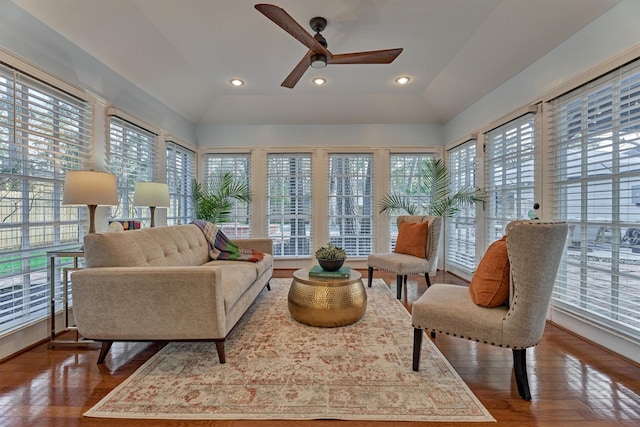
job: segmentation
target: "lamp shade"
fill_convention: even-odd
[[[62,203],[66,205],[118,205],[116,178],[114,174],[103,172],[84,170],[86,171],[66,171]]]
[[[169,191],[167,183],[149,182],[138,182],[135,186],[134,199],[133,204],[136,206],[159,207],[169,207],[170,205]]]

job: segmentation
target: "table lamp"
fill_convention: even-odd
[[[150,227],[154,227],[155,207],[169,207],[170,205],[169,191],[167,183],[149,182],[138,182],[135,186],[134,198],[133,202],[134,206],[148,206],[151,211],[151,223]]]
[[[62,205],[81,205],[85,204],[89,207],[90,220],[89,233],[95,233],[95,211],[98,205],[117,205],[118,203],[116,180],[116,176],[110,173],[87,170],[66,171]]]

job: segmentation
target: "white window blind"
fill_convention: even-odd
[[[476,206],[463,207],[453,217],[446,220],[445,236],[447,240],[446,251],[447,249],[446,259],[447,263],[469,274],[474,272],[476,265]],[[448,168],[451,181],[451,192],[454,193],[463,188],[476,187],[476,140],[470,140],[448,151]]]
[[[554,216],[568,221],[570,228],[565,262],[561,264],[552,300],[553,306],[587,322],[640,344],[640,232],[640,59],[568,93],[550,102],[549,126],[550,154],[553,165],[552,191],[554,202]]]
[[[226,173],[231,173],[235,178],[243,180],[249,188],[251,184],[250,163],[250,154],[236,153],[225,154],[211,153],[204,156],[204,176],[205,182],[212,179],[218,179]],[[250,204],[242,201],[234,201],[233,208],[228,221],[224,223],[217,224],[224,233],[230,237],[251,237],[251,216]]]
[[[487,200],[486,207],[487,235],[487,245],[503,236],[507,224],[513,220],[522,219],[527,219],[529,210],[533,209],[535,192],[535,161],[534,157],[535,135],[534,114],[527,114],[488,132],[485,147],[485,160]]]
[[[0,321],[0,335],[9,332],[46,317],[50,302],[46,251],[80,246],[79,241],[84,234],[86,207],[61,205],[65,171],[87,168],[91,153],[92,113],[91,104],[9,66],[0,63]],[[72,265],[71,259],[59,259],[54,267],[57,292],[61,292],[60,280],[61,267]],[[61,308],[61,301],[55,308]]]
[[[425,206],[428,202],[428,196],[420,191],[419,187],[422,164],[426,159],[435,157],[431,154],[419,153],[390,154],[390,194],[406,198],[407,204],[415,204],[419,206]],[[397,217],[400,215],[406,215],[406,212],[392,212],[390,216],[390,246],[389,251],[394,249],[397,238],[398,231],[397,224]]]
[[[372,252],[373,244],[373,187],[372,171],[373,165],[373,156],[369,154],[350,153],[352,154],[329,154],[329,191],[328,204],[329,234],[331,243],[344,248],[348,256],[357,257],[366,256]]]
[[[312,210],[311,197],[311,154],[268,154],[268,210],[267,214],[268,222],[268,236],[273,239],[274,247],[274,256],[281,256],[291,257],[311,255],[311,214]]]
[[[134,192],[136,182],[153,182],[155,177],[154,169],[157,163],[156,140],[156,134],[123,119],[117,116],[109,116],[109,136],[106,149],[107,166],[109,171],[116,175],[118,191],[118,206],[112,210],[112,217],[120,219],[126,218],[143,220],[143,223],[150,222],[150,212],[149,208],[135,207],[133,203]]]
[[[170,205],[167,215],[167,225],[187,224],[193,220],[192,189],[192,185],[193,181],[196,177],[196,153],[172,141],[166,141],[166,161],[167,183],[169,187],[170,201]]]

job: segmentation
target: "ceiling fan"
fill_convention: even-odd
[[[398,55],[402,52],[403,48],[339,54],[334,55],[327,48],[326,39],[319,33],[326,28],[327,20],[321,17],[315,17],[310,20],[310,26],[316,33],[313,37],[283,9],[277,6],[269,4],[256,4],[255,8],[307,47],[310,49],[282,83],[282,87],[293,88],[309,67],[320,69],[329,64],[387,64],[393,62]]]

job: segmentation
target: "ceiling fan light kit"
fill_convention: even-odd
[[[333,55],[327,48],[327,40],[319,33],[326,28],[327,20],[322,17],[315,17],[310,20],[310,27],[317,33],[313,36],[308,32],[283,9],[277,6],[269,4],[256,4],[255,8],[264,15],[308,48],[309,50],[280,85],[289,88],[294,88],[297,83],[310,66],[315,69],[322,69],[328,64],[390,64],[402,52],[402,48],[340,54]]]

